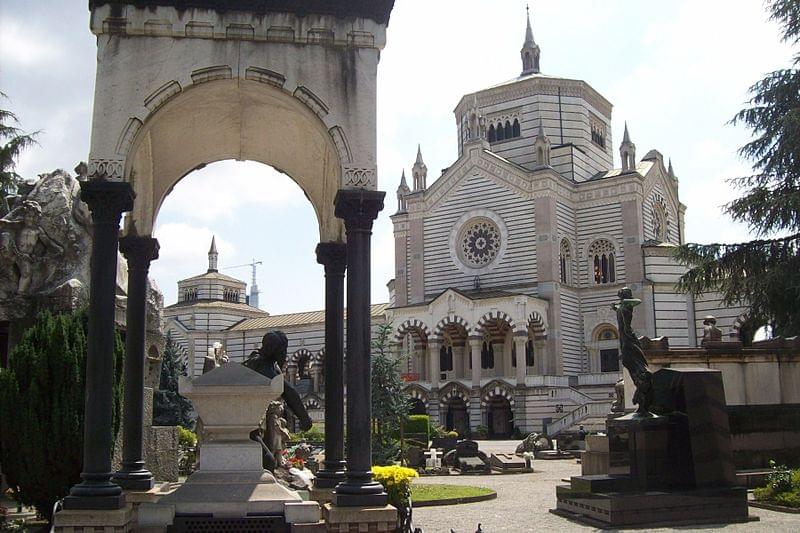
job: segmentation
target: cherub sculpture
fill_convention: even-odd
[[[267,436],[266,442],[275,460],[275,466],[285,468],[287,465],[284,453],[287,443],[290,439],[290,434],[287,428],[285,417],[283,419],[284,410],[282,401],[273,401],[267,407],[265,423],[266,436]]]
[[[625,287],[618,291],[619,301],[612,304],[612,309],[616,312],[619,332],[620,351],[623,365],[628,371],[636,388],[632,402],[638,406],[636,414],[643,415],[648,414],[650,405],[652,401],[652,375],[648,368],[648,364],[637,336],[631,326],[633,308],[641,303],[641,300],[633,298],[632,289]]]
[[[7,258],[14,267],[18,276],[17,293],[22,295],[29,294],[32,289],[32,282],[36,268],[40,265],[45,267],[44,263],[49,253],[63,254],[64,248],[50,237],[40,223],[42,216],[42,209],[38,202],[31,200],[25,200],[0,220],[0,254]]]

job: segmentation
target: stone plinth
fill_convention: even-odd
[[[54,515],[53,521],[55,533],[71,533],[75,532],[88,533],[126,533],[133,530],[132,523],[132,506],[129,504],[120,509],[110,510],[71,510],[63,509]]]
[[[653,374],[654,410],[661,414],[610,416],[607,420],[608,473],[587,474],[573,477],[570,484],[557,487],[557,507],[554,513],[603,528],[614,527],[741,522],[749,520],[746,488],[736,486],[721,375],[719,371],[703,369],[663,369]]]
[[[138,511],[138,527],[154,531],[163,531],[171,524],[177,529],[211,527],[224,519],[235,519],[243,528],[248,520],[255,527],[268,516],[279,516],[287,524],[302,524],[309,527],[320,522],[320,509],[317,502],[306,502],[295,492],[277,483],[274,476],[262,468],[262,452],[259,444],[249,439],[249,435],[257,426],[269,402],[278,399],[283,390],[283,376],[278,376],[272,380],[240,364],[229,363],[207,373],[191,382],[182,381],[180,385],[181,394],[190,399],[203,423],[204,434],[198,449],[198,469],[185,482],[153,504],[143,503]]]
[[[397,523],[397,509],[390,505],[378,507],[339,507],[329,504],[325,504],[323,513],[328,533],[366,533],[391,532],[395,531]]]
[[[609,474],[609,443],[608,436],[602,435],[586,435],[586,445],[585,449],[581,455],[581,471],[582,475],[604,474]]]

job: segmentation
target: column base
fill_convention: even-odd
[[[133,514],[131,505],[125,505],[119,509],[109,510],[62,509],[53,515],[53,526],[56,533],[80,531],[84,533],[104,533],[108,532],[121,533],[126,533],[133,530]]]
[[[119,471],[114,474],[112,478],[113,482],[120,486],[123,490],[144,491],[148,491],[153,488],[154,484],[152,473],[145,469],[133,471]]]
[[[329,533],[348,533],[352,531],[394,531],[397,527],[397,509],[391,505],[351,507],[340,508],[327,503],[323,508],[323,514]]]
[[[314,487],[322,489],[333,489],[339,484],[345,481],[346,475],[346,462],[342,461],[336,461],[331,464],[327,462],[323,462],[323,468],[317,472],[314,482]]]
[[[374,481],[369,481],[362,483],[351,481],[346,481],[341,483],[333,490],[332,497],[332,505],[340,507],[381,507],[387,505],[388,501],[388,496],[384,490],[383,485]]]
[[[83,496],[69,495],[63,499],[63,510],[80,510],[84,511],[91,510],[105,511],[121,509],[125,507],[126,503],[124,494],[117,495],[95,496]]]

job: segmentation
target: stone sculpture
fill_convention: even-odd
[[[204,364],[202,372],[204,374],[216,368],[229,361],[227,354],[223,349],[221,342],[215,342],[212,347],[208,347],[207,354],[204,358]]]
[[[704,328],[703,337],[701,343],[703,346],[710,342],[722,342],[722,332],[716,325],[716,317],[709,315],[703,319]]]
[[[287,468],[287,461],[285,456],[286,444],[289,440],[290,436],[285,418],[283,418],[284,410],[282,401],[273,401],[268,405],[265,418],[266,441],[267,445],[275,459],[275,467]]]
[[[625,400],[624,381],[621,377],[615,384],[614,389],[615,393],[614,398],[611,408],[611,413],[623,413],[625,410]]]
[[[516,448],[516,454],[522,454],[528,452],[534,453],[537,452],[552,449],[552,442],[546,435],[533,432],[528,435]]]
[[[652,401],[652,375],[648,369],[648,365],[638,338],[631,326],[633,308],[641,303],[641,300],[633,298],[632,289],[625,287],[618,291],[619,301],[612,304],[612,309],[616,312],[619,332],[620,351],[623,365],[628,371],[636,388],[632,401],[638,406],[636,411],[638,415],[647,415]]]
[[[271,331],[263,336],[261,347],[250,355],[243,365],[271,379],[283,374],[281,370],[286,364],[288,340],[285,334],[281,331]],[[290,411],[297,417],[301,429],[305,431],[311,428],[312,421],[305,408],[297,391],[289,382],[284,379],[284,390],[281,396]],[[264,457],[264,467],[273,472],[276,465],[276,459],[269,446],[264,440],[264,428],[258,428],[251,433],[251,439],[255,440],[261,444]]]

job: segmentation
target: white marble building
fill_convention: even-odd
[[[528,22],[521,56],[523,69],[519,77],[463,97],[455,109],[459,157],[430,185],[421,149],[411,170],[411,187],[403,174],[394,215],[396,277],[389,282],[390,304],[372,305],[373,326],[388,319],[394,326],[397,352],[405,357],[405,375],[417,412],[428,412],[435,422],[464,433],[485,425],[490,436],[508,436],[515,430],[557,432],[579,426],[601,427],[612,401],[613,386],[621,376],[616,318],[610,307],[619,289],[627,284],[643,302],[634,315],[634,329],[649,337],[668,336],[672,347],[697,347],[702,336],[702,317],[713,313],[726,337],[737,338],[744,319],[744,308],[724,308],[713,294],[699,301],[675,291],[674,284],[685,269],[671,258],[671,249],[684,241],[684,213],[673,168],[656,149],[639,158],[627,125],[619,148],[619,166],[615,166],[611,126],[612,104],[585,81],[545,75],[540,69],[540,51]],[[247,304],[246,284],[216,271],[216,250],[211,247],[208,272],[179,282],[179,302],[164,309],[168,330],[185,351],[194,374],[201,372],[206,349],[219,341],[233,361],[241,361],[260,345],[261,336],[269,330],[282,329],[289,336],[289,377],[299,388],[316,421],[323,420],[324,311],[273,316]]]
[[[529,20],[521,53],[522,73],[516,78],[463,97],[454,110],[458,140],[458,158],[430,185],[420,149],[412,169],[412,187],[408,185],[404,173],[397,194],[397,211],[393,216],[396,266],[390,315],[401,351],[409,354],[408,379],[419,410],[424,409],[442,424],[462,431],[483,425],[495,436],[509,435],[514,428],[555,432],[580,423],[591,425],[607,413],[613,385],[620,377],[616,318],[610,307],[619,289],[627,284],[644,303],[636,310],[634,327],[647,337],[669,336],[671,346],[696,346],[704,315],[716,314],[720,328],[736,337],[743,309],[719,309],[718,300],[697,301],[674,290],[674,283],[685,269],[672,260],[669,249],[683,242],[684,207],[678,195],[678,178],[656,149],[639,159],[627,125],[619,149],[621,165],[615,168],[611,126],[612,104],[585,81],[551,76],[540,71],[540,53]]]

